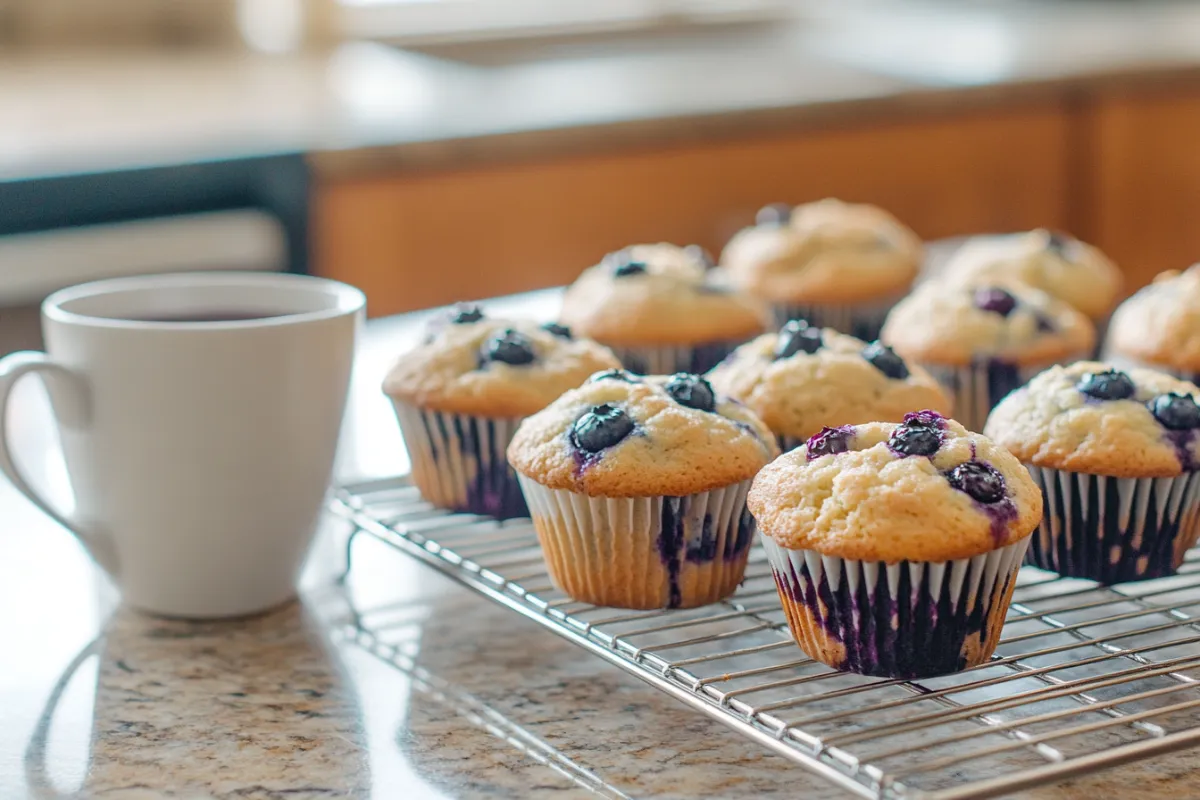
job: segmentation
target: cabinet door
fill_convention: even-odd
[[[1095,171],[1093,199],[1096,241],[1121,265],[1133,290],[1164,269],[1182,269],[1200,260],[1200,90],[1166,90],[1152,92],[1114,91],[1098,94],[1091,112]]]
[[[803,202],[828,196],[883,205],[928,238],[1047,225],[1067,229],[1068,121],[1060,107],[1048,101],[1020,107],[978,108],[951,114],[893,106],[890,112],[851,113],[786,132],[466,167],[357,177],[321,175],[319,157],[315,228],[318,272],[356,284],[368,292],[372,314],[387,314],[463,299],[484,297],[567,283],[606,252],[636,242],[700,243],[714,252],[767,201]]]

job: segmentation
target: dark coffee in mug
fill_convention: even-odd
[[[191,323],[238,321],[278,318],[289,314],[273,311],[247,311],[205,310],[201,311],[140,315],[125,317],[131,321],[165,323]]]

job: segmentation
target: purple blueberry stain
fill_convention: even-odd
[[[1017,517],[1016,507],[1008,496],[1006,482],[1000,472],[990,465],[983,462],[972,460],[958,465],[947,472],[946,477],[952,488],[967,494],[990,519],[990,531],[994,541],[998,546],[1006,538],[1008,527]],[[972,458],[974,459],[974,444],[972,444]]]
[[[682,599],[679,583],[679,575],[681,567],[680,553],[683,548],[684,536],[684,516],[681,512],[683,497],[664,497],[663,502],[659,536],[657,541],[660,558],[667,569],[669,585],[668,608],[677,608],[681,605]]]
[[[1191,395],[1178,393],[1170,393],[1156,396],[1147,405],[1154,417],[1166,430],[1164,435],[1174,448],[1182,469],[1186,471],[1194,471],[1200,466],[1197,462],[1193,450],[1196,437],[1196,431],[1200,426],[1200,408]]]
[[[983,287],[976,289],[973,298],[974,306],[981,310],[998,314],[1003,317],[1007,317],[1014,311],[1018,304],[1017,298],[1009,292],[999,287]]]
[[[887,577],[887,570],[880,569],[875,586],[862,582],[853,591],[848,580],[840,580],[836,589],[832,588],[826,572],[815,581],[806,564],[772,572],[781,595],[796,604],[805,606],[830,639],[842,644],[846,659],[835,667],[841,670],[882,677],[901,678],[927,677],[955,672],[967,666],[962,646],[975,634],[985,644],[989,633],[982,604],[976,603],[969,607],[969,593],[961,592],[956,602],[951,600],[950,581],[943,582],[940,592],[934,597],[925,582],[913,584],[907,563],[902,562],[898,571],[899,580],[894,595]],[[1005,576],[1001,594],[1012,576]]]
[[[851,443],[856,431],[852,425],[833,427],[823,427],[821,431],[808,439],[806,443],[806,460],[811,461],[827,455],[834,455],[846,452],[851,449]]]

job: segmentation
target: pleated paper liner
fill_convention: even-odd
[[[547,488],[524,476],[519,476],[553,582],[568,595],[581,602],[633,609],[688,608],[714,603],[734,593],[743,577],[756,524],[744,507],[750,481],[684,497],[603,498]]]
[[[791,632],[799,645],[809,656],[839,670],[874,676],[910,679],[952,673],[987,661],[996,647],[1029,538],[972,558],[940,562],[873,562],[823,556],[814,551],[786,549],[765,536],[763,541]]]
[[[790,320],[803,320],[816,327],[827,327],[869,342],[876,340],[889,311],[902,296],[898,296],[881,301],[855,304],[815,304],[777,303],[771,307],[778,328]]]
[[[1200,475],[1188,472],[1173,478],[1127,479],[1063,471],[1026,465],[1045,496],[1043,520],[1032,538],[1026,563],[1070,577],[1087,578],[1107,585],[1174,575],[1188,550],[1200,537]]]
[[[412,465],[412,478],[424,498],[433,505],[443,509],[491,516],[500,520],[529,515],[514,471],[508,466],[505,453],[521,419],[490,418],[428,410],[392,400]]]
[[[628,347],[608,346],[629,372],[642,375],[668,375],[680,372],[703,374],[725,359],[743,341],[723,341],[693,345]]]
[[[990,412],[1008,393],[1024,384],[1051,365],[1047,364],[1025,367],[998,361],[986,361],[963,367],[949,367],[941,365],[922,363],[934,378],[953,394],[954,418],[969,430],[978,432],[982,430]],[[1060,363],[1071,363],[1078,359],[1072,358]]]

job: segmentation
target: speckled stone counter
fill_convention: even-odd
[[[150,618],[120,607],[111,586],[95,572],[74,542],[3,485],[0,498],[5,524],[0,546],[0,798],[242,799],[393,798],[654,798],[843,797],[845,793],[525,620],[502,610],[401,554],[368,539],[356,544],[355,567],[344,586],[337,579],[344,564],[343,526],[331,520],[314,548],[302,600],[260,617],[223,623],[191,623]],[[386,474],[404,467],[402,448],[377,382],[398,345],[413,334],[415,318],[377,322],[360,360],[342,467],[344,475]],[[1200,797],[1195,752],[1184,752],[1021,795],[1035,798]],[[37,391],[23,386],[18,397],[18,447],[36,474],[48,474],[51,492],[63,493],[66,477],[44,434],[47,412]],[[554,295],[546,292],[508,304],[535,312],[546,309]]]

